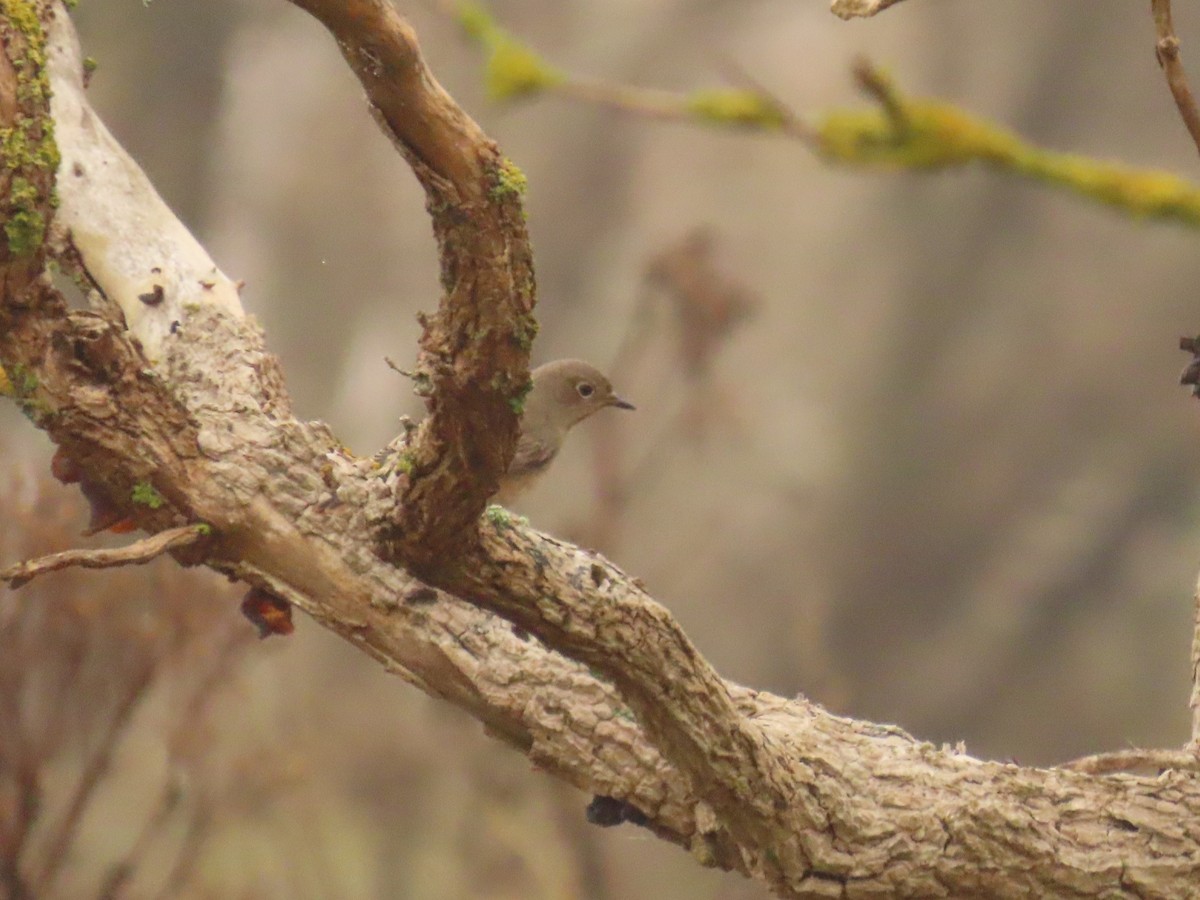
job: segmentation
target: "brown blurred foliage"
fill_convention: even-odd
[[[231,748],[219,707],[237,681],[240,663],[253,633],[232,614],[232,589],[210,573],[181,570],[168,560],[145,568],[101,573],[66,571],[45,576],[16,591],[0,589],[0,869],[3,888],[11,898],[94,896],[181,896],[196,886],[198,855],[241,797],[254,790],[271,792],[279,778],[270,765],[251,765],[239,756],[248,748]],[[81,497],[24,467],[9,466],[0,477],[0,559],[19,560],[75,545],[86,518]]]

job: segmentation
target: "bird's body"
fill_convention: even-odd
[[[495,502],[506,506],[527,490],[546,470],[555,458],[571,428],[606,406],[632,410],[634,406],[615,394],[608,379],[594,367],[580,360],[567,359],[546,363],[531,372],[532,387],[526,398],[521,418],[521,429],[514,456],[495,496]]]

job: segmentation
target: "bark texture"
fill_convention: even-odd
[[[1167,771],[1156,777],[1088,774],[987,762],[916,740],[899,729],[839,718],[802,699],[789,700],[727,682],[703,659],[665,608],[612,563],[494,511],[479,517],[512,451],[532,332],[533,274],[520,207],[519,175],[428,73],[411,30],[386,2],[294,0],[326,25],[364,86],[375,113],[425,186],[442,257],[444,297],[425,334],[421,364],[431,417],[382,464],[349,456],[324,425],[294,418],[279,367],[255,326],[241,315],[235,289],[175,220],[91,112],[83,95],[80,56],[69,20],[59,4],[4,1],[0,117],[44,136],[52,114],[62,163],[56,170],[61,205],[51,205],[46,159],[26,161],[34,211],[53,223],[49,252],[90,291],[91,311],[71,311],[42,271],[47,250],[12,244],[1,257],[0,358],[23,408],[86,473],[87,482],[149,532],[203,521],[214,530],[198,561],[292,602],[414,686],[463,708],[546,772],[619,803],[658,835],[688,849],[700,863],[744,872],[789,897],[1188,897],[1200,882],[1200,783],[1191,772]],[[0,182],[0,203],[22,203],[15,175]],[[28,86],[48,69],[54,107]],[[147,484],[166,502],[139,503]]]

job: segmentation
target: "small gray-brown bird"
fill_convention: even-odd
[[[592,365],[576,359],[562,359],[542,365],[532,371],[532,388],[526,397],[521,418],[519,440],[511,463],[502,480],[493,501],[506,506],[531,487],[547,469],[559,451],[570,428],[607,406],[631,410],[635,407],[615,394],[609,380]]]

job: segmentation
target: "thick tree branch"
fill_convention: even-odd
[[[102,284],[108,313],[121,315],[151,361],[158,361],[171,330],[183,317],[186,308],[199,304],[210,305],[236,317],[243,315],[237,285],[217,268],[209,255],[167,206],[136,162],[129,156],[86,102],[81,72],[74,57],[64,57],[64,44],[55,41],[50,50],[55,83],[52,106],[62,158],[57,185],[60,204],[55,220],[57,240],[70,242],[69,258],[80,254],[87,262],[80,274],[87,283]]]
[[[126,512],[151,532],[202,520],[215,530],[205,563],[288,600],[410,682],[467,710],[498,736],[555,776],[638,809],[654,832],[686,847],[701,861],[765,879],[781,896],[1187,896],[1196,885],[1200,782],[1190,773],[1167,771],[1157,777],[1102,776],[985,762],[915,740],[900,730],[840,718],[802,700],[789,701],[722,681],[672,619],[635,581],[601,558],[494,515],[479,529],[470,510],[482,506],[491,467],[504,461],[506,438],[486,433],[512,424],[502,387],[473,385],[472,377],[524,363],[511,318],[529,313],[521,294],[523,232],[474,237],[443,209],[442,252],[450,254],[447,298],[425,341],[435,411],[408,463],[384,470],[346,454],[324,426],[294,419],[276,361],[264,351],[258,330],[201,291],[196,302],[181,306],[151,360],[138,342],[150,324],[123,321],[113,300],[127,275],[107,265],[93,241],[73,242],[65,208],[57,254],[97,285],[95,313],[71,313],[47,281],[17,277],[30,258],[0,260],[0,358],[28,412]],[[437,138],[401,138],[425,175],[440,181],[436,196],[463,202],[462,219],[484,229],[517,226],[453,178],[473,179],[471,166],[437,168]],[[380,5],[350,1],[340,5],[363,16],[345,22],[323,4],[306,4],[329,17],[343,47],[380,51],[390,41],[344,30],[396,25]],[[78,53],[64,13],[50,23],[55,91],[86,105],[77,82]],[[153,221],[142,206],[152,199],[94,180],[79,201],[111,205],[117,219]],[[355,52],[381,73],[394,72],[410,110],[432,101],[403,91],[439,92],[430,78],[408,77],[380,56]],[[59,130],[64,161],[104,153],[93,128]],[[379,534],[393,554],[472,602],[434,591],[379,555]],[[132,487],[147,480],[167,502],[157,510],[132,502]],[[412,534],[396,533],[396,496],[416,507]],[[441,494],[462,470],[475,500],[457,503]],[[417,533],[455,552],[444,564],[413,542]],[[450,331],[465,321],[501,327],[500,335]],[[18,65],[0,88],[20,97]],[[154,239],[133,229],[114,238],[117,243]],[[474,604],[498,611],[523,627],[520,633]],[[483,417],[470,424],[456,418],[469,410]],[[173,303],[174,281],[156,306]]]
[[[3,165],[0,169],[0,221],[4,225],[0,247],[0,286],[17,306],[32,302],[38,288],[31,281],[41,273],[44,265],[47,225],[53,213],[53,187],[59,158],[47,112],[51,94],[45,69],[45,39],[38,17],[45,7],[31,2],[20,4],[5,2],[4,53],[0,53],[0,132],[3,136]]]
[[[417,381],[427,383],[429,414],[407,456],[409,477],[402,490],[392,535],[398,556],[416,572],[457,558],[512,456],[517,432],[517,411],[529,383],[529,351],[535,330],[533,264],[521,203],[525,179],[442,88],[424,62],[414,31],[387,0],[290,0],[325,24],[365,89],[375,117],[409,163],[424,188],[438,246],[444,295],[437,314],[426,321]]]
[[[424,364],[432,368],[431,414],[411,451],[431,472],[414,471],[401,495],[397,528],[387,529],[388,555],[435,585],[465,597],[532,630],[554,647],[613,679],[652,739],[681,769],[741,845],[766,846],[776,821],[774,811],[800,795],[795,784],[776,784],[785,773],[762,764],[759,730],[736,710],[724,684],[666,612],[641,592],[599,590],[613,575],[594,561],[592,592],[580,592],[580,559],[563,559],[542,539],[505,528],[479,542],[476,528],[490,485],[479,476],[506,465],[511,453],[496,457],[494,435],[501,424],[511,434],[513,392],[488,390],[493,384],[513,385],[513,363],[528,364],[517,353],[518,318],[528,315],[533,271],[517,196],[497,191],[488,168],[497,164],[498,152],[427,71],[410,27],[385,3],[369,0],[348,3],[292,0],[318,17],[330,29],[378,112],[425,187],[439,243],[447,292],[423,339]],[[581,603],[603,602],[604,616],[594,616],[578,634],[566,609],[577,594]],[[809,861],[785,856],[780,848],[778,861],[759,861],[775,881]],[[480,328],[491,340],[475,340]]]
[[[457,574],[450,573],[444,586],[532,631],[552,647],[604,674],[613,682],[654,744],[684,773],[698,795],[742,846],[768,846],[778,834],[778,811],[786,808],[805,831],[823,831],[827,825],[825,813],[788,768],[774,765],[766,751],[766,736],[755,722],[738,709],[729,688],[701,655],[671,616],[628,577],[601,558],[502,521],[492,521],[477,556]],[[782,886],[786,872],[810,868],[814,862],[799,846],[776,845],[773,857],[761,856],[756,865],[769,882]]]

